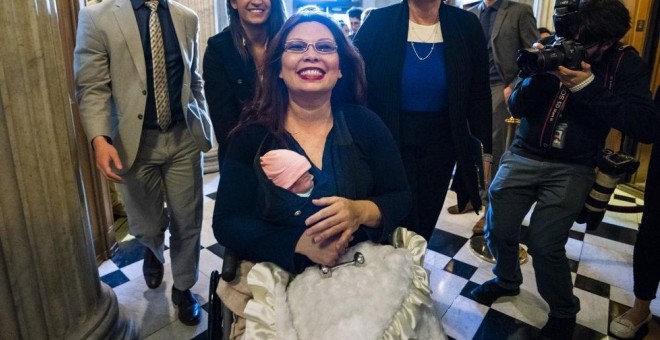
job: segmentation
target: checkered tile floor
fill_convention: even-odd
[[[435,306],[446,333],[452,339],[535,339],[547,319],[548,307],[537,292],[532,265],[533,258],[522,266],[524,280],[520,296],[501,298],[490,306],[481,305],[469,298],[469,291],[481,283],[493,277],[491,264],[476,257],[469,248],[469,240],[472,236],[471,228],[479,217],[475,214],[449,215],[444,208],[429,244],[424,266],[431,271],[431,284]],[[574,339],[606,339],[608,324],[615,317],[631,307],[633,301],[632,256],[637,227],[642,214],[624,214],[608,212],[597,231],[585,231],[585,225],[574,225],[566,248],[573,274],[576,295],[580,298],[582,309],[578,316]],[[202,322],[196,327],[188,327],[177,321],[176,312],[170,300],[172,282],[168,250],[165,254],[166,259],[164,283],[156,290],[146,288],[142,275],[143,246],[129,236],[120,242],[119,249],[111,260],[105,261],[99,268],[101,280],[113,288],[123,309],[132,316],[139,328],[141,339],[206,339],[207,315],[204,311]],[[204,177],[205,202],[199,280],[192,290],[205,308],[208,297],[209,276],[213,270],[221,268],[223,249],[214,238],[211,228],[211,220],[219,174],[209,174]],[[654,321],[640,330],[636,338],[660,339],[660,302],[656,299],[652,305]],[[635,205],[635,199],[617,191],[614,198],[618,205]],[[445,202],[445,207],[455,204],[455,195],[450,191]],[[523,245],[528,223],[527,219],[522,223]]]

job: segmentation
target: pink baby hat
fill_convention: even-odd
[[[311,164],[307,159],[307,158],[293,151],[286,149],[276,149],[268,152],[261,157],[260,158],[260,163],[267,177],[276,185],[282,188],[289,190],[302,175],[311,169]]]

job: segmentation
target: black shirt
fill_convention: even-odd
[[[184,68],[179,43],[166,0],[159,0],[159,5],[157,11],[161,27],[164,48],[166,69],[168,80],[168,86],[170,105],[172,116],[172,123],[184,120],[181,98],[181,93]],[[158,128],[155,98],[154,94],[153,75],[153,66],[150,41],[149,26],[149,18],[152,10],[146,5],[144,0],[131,0],[135,14],[140,34],[144,52],[147,75],[147,100],[145,110],[145,120],[143,126],[145,128]]]

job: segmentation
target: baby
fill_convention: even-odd
[[[294,151],[283,149],[276,149],[268,152],[260,157],[260,163],[266,176],[276,185],[297,194],[302,197],[309,197],[314,186],[313,179],[313,175],[308,172],[311,168],[311,163],[303,156]]]

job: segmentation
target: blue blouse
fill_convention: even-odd
[[[444,43],[431,43],[415,42],[413,47],[412,42],[407,42],[406,52],[403,69],[401,88],[402,95],[401,100],[401,109],[405,111],[434,112],[444,111],[446,104],[447,91],[448,87],[445,66],[444,47]],[[426,58],[420,61],[419,58]]]

